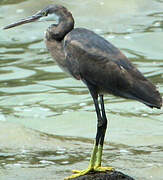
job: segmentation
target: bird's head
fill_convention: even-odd
[[[69,15],[69,14],[68,10],[64,7],[60,5],[50,5],[48,6],[42,10],[41,10],[35,14],[29,17],[23,19],[17,22],[11,24],[4,27],[4,29],[8,29],[14,27],[24,24],[32,22],[41,21],[55,21],[57,25],[62,19],[63,19]]]

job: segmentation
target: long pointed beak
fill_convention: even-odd
[[[38,20],[42,17],[41,13],[38,13],[34,15],[21,20],[17,22],[11,24],[4,27],[3,29],[7,29],[11,28],[24,24],[37,21]]]

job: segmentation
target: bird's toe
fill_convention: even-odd
[[[78,177],[81,176],[85,175],[92,171],[92,168],[89,168],[85,170],[80,170],[82,171],[78,170],[72,170],[73,173],[76,173],[64,179],[65,180],[70,180]]]
[[[112,171],[116,170],[112,167],[103,167],[99,166],[101,167],[96,167],[95,166],[94,171],[101,172]]]

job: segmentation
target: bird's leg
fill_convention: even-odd
[[[91,88],[90,90],[91,94],[93,98],[96,111],[98,123],[97,124],[97,128],[96,139],[93,150],[91,157],[90,162],[88,167],[89,171],[102,171],[98,168],[101,167],[101,163],[102,155],[103,145],[104,139],[107,123],[106,114],[105,116],[104,104],[102,104],[100,105],[104,107],[100,107],[103,109],[102,113],[102,117],[101,114],[98,101],[98,94],[94,92],[94,88],[91,92]],[[72,171],[76,173],[77,173],[81,172],[77,170],[78,171]],[[101,100],[101,95],[100,97],[100,102]],[[103,118],[104,116],[104,120]]]
[[[96,168],[101,166],[102,157],[103,147],[103,146],[105,135],[106,130],[107,126],[107,117],[106,117],[104,104],[103,95],[100,95],[100,100],[102,115],[102,117],[101,121],[102,119],[101,126],[101,133],[100,144],[98,150],[97,158],[96,160],[96,164],[95,166]]]
[[[98,146],[100,139],[100,134],[101,136],[100,130],[101,129],[97,128],[96,141],[94,145],[94,146],[91,157],[89,164],[88,169],[80,171],[78,170],[73,170],[73,173],[77,173],[65,179],[66,180],[68,180],[79,177],[80,176],[87,174],[92,171],[94,171],[94,167],[95,167],[98,148]],[[98,124],[101,123],[100,119],[102,118],[101,115],[99,106],[98,101],[98,94],[93,86],[92,86],[88,84],[87,85],[89,89],[91,94],[94,101],[96,111],[98,122]]]
[[[100,100],[102,115],[102,120],[101,133],[100,144],[98,148],[97,157],[95,167],[94,166],[95,171],[113,171],[114,169],[115,168],[109,167],[102,167],[101,165],[102,157],[103,147],[105,135],[107,127],[107,119],[105,111],[103,96],[104,95],[100,95]]]
[[[103,97],[103,96],[100,95],[101,109],[101,111],[100,112],[100,109],[98,101],[98,94],[95,88],[89,85],[88,86],[88,87],[93,98],[96,111],[98,123],[97,124],[97,128],[96,139],[91,157],[89,164],[88,169],[80,171],[79,170],[75,170],[72,172],[77,173],[65,179],[72,179],[89,173],[90,172],[94,171],[94,172],[98,171],[97,172],[107,171],[111,171],[114,169],[111,167],[101,167],[102,154],[103,148],[104,139],[107,125],[107,120],[105,112]],[[102,115],[101,117],[101,112],[102,111]]]

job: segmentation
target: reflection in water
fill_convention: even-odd
[[[43,42],[43,32],[49,25],[45,23],[38,23],[20,27],[9,31],[1,31],[0,48],[0,130],[1,134],[0,139],[0,177],[5,180],[12,179],[41,179],[44,177],[51,179],[61,179],[70,174],[71,170],[77,168],[82,169],[86,167],[88,163],[91,151],[92,143],[95,134],[96,124],[93,104],[87,90],[83,84],[71,78],[60,70],[48,53]],[[162,1],[136,0],[123,2],[119,1],[114,1],[100,0],[96,3],[89,1],[84,3],[80,0],[77,2],[71,0],[61,3],[71,9],[75,17],[77,27],[81,26],[90,28],[120,48],[130,59],[153,83],[157,85],[163,95],[163,58],[162,53],[163,25],[162,21],[163,9]],[[150,180],[148,179],[159,180],[163,177],[163,162],[162,158],[163,146],[162,140],[163,136],[163,110],[152,110],[137,102],[123,99],[109,95],[105,99],[109,122],[109,126],[106,139],[111,143],[105,145],[104,156],[104,165],[110,164],[120,170],[121,170],[137,179]],[[0,13],[1,24],[5,25],[20,18],[28,16],[51,2],[41,0],[39,4],[35,1],[23,1],[19,0],[5,1],[0,1]],[[49,134],[40,134],[40,131],[48,133]],[[35,132],[28,128],[39,130]],[[85,11],[88,7],[92,11]],[[57,134],[62,136],[55,136],[51,134]],[[19,127],[20,123],[24,127]]]

